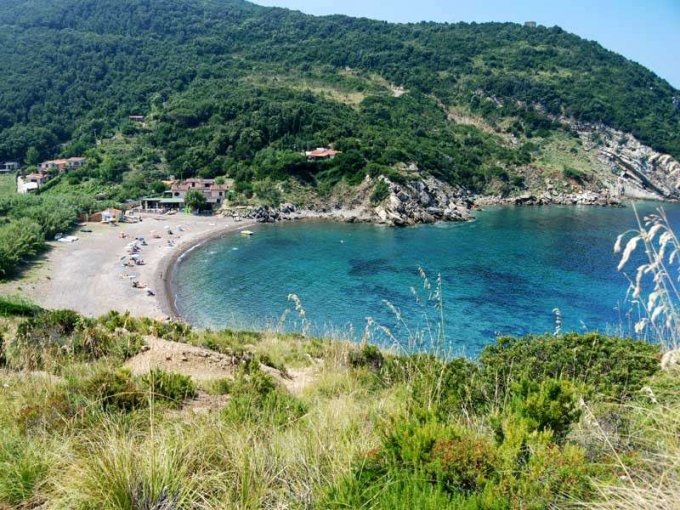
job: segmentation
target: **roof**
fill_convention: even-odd
[[[45,166],[53,164],[53,165],[57,165],[59,166],[68,164],[70,162],[81,162],[86,160],[86,158],[84,157],[70,157],[72,158],[64,159],[48,160],[41,163],[41,166]]]
[[[184,199],[180,198],[160,198],[162,199],[158,199],[159,203],[164,204],[182,204],[184,203]]]
[[[214,179],[199,179],[193,178],[178,182],[174,182],[171,186],[171,191],[186,191],[194,189],[205,191],[228,191],[229,187],[225,184],[217,185]],[[191,185],[195,183],[195,187]]]
[[[326,148],[318,148],[312,151],[306,151],[305,153],[307,157],[317,158],[330,157],[337,155],[341,151],[336,151],[332,149]]]

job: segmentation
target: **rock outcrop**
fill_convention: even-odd
[[[378,178],[389,185],[389,195],[384,201],[373,209],[379,223],[387,224],[393,226],[405,226],[423,223],[433,223],[439,221],[466,221],[473,218],[470,212],[473,203],[466,191],[449,185],[432,177],[406,184],[393,183],[383,176]]]
[[[598,151],[598,159],[612,170],[611,184],[623,197],[640,198],[675,199],[680,198],[680,163],[670,155],[659,152],[643,144],[633,136],[600,124],[592,124],[560,119],[579,135],[585,149]]]
[[[621,202],[619,198],[610,194],[606,190],[600,193],[591,191],[586,191],[574,193],[567,193],[552,191],[551,190],[539,193],[524,193],[518,196],[507,197],[495,196],[485,196],[477,197],[474,204],[478,206],[499,205],[534,206],[559,205],[613,206],[620,206]]]

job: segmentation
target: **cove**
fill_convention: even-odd
[[[299,296],[313,335],[362,337],[368,318],[386,327],[402,342],[415,332],[433,328],[441,321],[440,312],[429,298],[441,276],[444,329],[448,351],[473,356],[498,336],[553,332],[555,325],[553,309],[561,310],[564,331],[592,331],[617,332],[628,326],[625,299],[628,279],[616,269],[618,258],[612,251],[617,235],[636,225],[633,208],[559,207],[528,208],[508,207],[476,212],[477,221],[458,224],[445,223],[401,229],[362,224],[344,224],[312,221],[278,225],[258,225],[252,238],[232,234],[208,242],[185,254],[174,269],[172,282],[177,310],[192,325],[211,328],[262,329],[277,327],[297,331],[303,326],[294,310],[281,319],[294,305],[287,299],[291,292]],[[672,225],[680,225],[680,205],[664,204]],[[660,204],[639,203],[639,213],[647,214]],[[427,274],[432,288],[424,289],[419,267]],[[388,344],[394,340],[377,333],[376,340]],[[637,260],[632,260],[626,272],[633,274]],[[398,309],[403,320],[396,320],[394,309]],[[428,349],[427,340],[419,348]]]

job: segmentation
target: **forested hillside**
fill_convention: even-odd
[[[338,16],[319,18],[281,9],[264,8],[237,0],[0,0],[0,160],[18,159],[30,164],[51,156],[80,154],[117,130],[140,134],[125,122],[130,114],[145,114],[150,118],[143,145],[154,148],[167,164],[166,173],[211,176],[227,174],[246,186],[254,179],[294,176],[331,185],[343,176],[353,183],[368,172],[386,173],[402,164],[415,163],[419,169],[479,192],[496,176],[509,186],[520,183],[513,169],[530,161],[539,141],[562,129],[553,121],[558,114],[589,122],[600,122],[633,135],[660,151],[680,157],[680,111],[672,99],[680,93],[644,67],[557,28],[530,28],[508,23],[399,25]],[[344,152],[335,163],[310,167],[300,155],[300,150],[330,143]],[[493,131],[451,121],[453,110],[466,112],[492,126]],[[118,181],[128,168],[123,164],[106,179]],[[504,143],[503,135],[513,136],[517,143]]]

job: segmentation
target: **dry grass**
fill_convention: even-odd
[[[622,234],[617,238],[614,251],[622,255],[617,270],[623,270],[636,251],[642,251],[645,261],[634,269],[634,275],[629,277],[630,285],[628,293],[634,325],[635,334],[642,338],[662,344],[666,350],[677,349],[680,344],[680,287],[678,286],[680,273],[680,242],[673,231],[662,208],[641,219],[636,211],[638,227]]]

